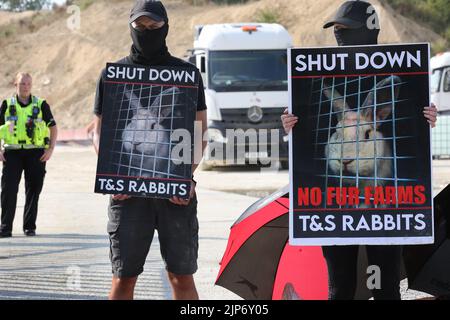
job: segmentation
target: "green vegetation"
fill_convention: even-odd
[[[267,9],[262,9],[257,11],[256,16],[256,21],[262,23],[280,23],[280,15],[278,11],[274,9],[266,8]]]
[[[0,10],[15,11],[17,12],[29,10],[38,11],[42,9],[47,9],[52,8],[52,2],[49,0],[0,0]],[[85,10],[87,8],[95,2],[95,0],[66,0],[66,5],[71,5],[73,4],[79,6],[81,10]],[[53,8],[57,8],[57,5],[53,4]],[[190,0],[195,1],[197,0]],[[205,0],[198,0],[203,1]]]
[[[213,3],[221,5],[240,4],[248,2],[250,0],[184,0],[184,2],[186,2],[191,5],[203,5],[209,3]]]
[[[65,12],[39,11],[29,16],[17,20],[11,23],[5,24],[0,26],[0,46],[4,45],[9,42],[14,40],[14,37],[29,33],[32,33],[47,25],[48,25],[49,19],[54,19],[61,16],[65,14]]]
[[[182,0],[185,2],[189,4],[189,5],[200,6],[198,5],[203,5],[209,2],[207,1],[209,0]]]
[[[248,2],[248,0],[211,0],[211,2],[218,4],[222,4],[220,5],[227,4],[239,4]]]
[[[93,4],[95,0],[67,0],[66,3],[66,5],[77,5],[80,9],[82,11],[86,9]]]
[[[49,7],[50,1],[48,0],[0,0],[0,9],[2,10],[15,11],[36,10],[40,10],[45,7]]]
[[[394,8],[398,13],[414,20],[430,28],[445,38],[445,44],[439,44],[440,48],[435,48],[436,52],[441,50],[450,49],[450,4],[449,0],[383,0]]]
[[[7,26],[1,27],[0,30],[0,39],[8,38],[12,36],[16,33],[16,28],[12,26],[8,25]],[[1,40],[0,43],[1,45]]]

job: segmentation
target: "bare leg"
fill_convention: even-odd
[[[197,300],[199,299],[197,291],[195,285],[193,275],[178,275],[168,272],[169,281],[172,287],[172,294],[174,300]]]
[[[134,294],[134,290],[137,279],[137,277],[129,278],[121,278],[113,277],[112,282],[111,290],[109,296],[109,300],[133,300]]]

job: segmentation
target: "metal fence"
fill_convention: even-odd
[[[436,126],[432,131],[432,153],[434,159],[450,159],[450,114],[442,114],[438,116],[438,120]]]

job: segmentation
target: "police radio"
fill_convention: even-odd
[[[34,107],[33,105],[32,115],[33,116],[29,117],[26,125],[26,130],[27,136],[31,139],[35,138],[34,137],[35,121],[37,118],[40,111],[38,107],[35,105]]]

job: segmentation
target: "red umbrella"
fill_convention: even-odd
[[[269,196],[258,201],[248,208],[244,213],[234,224],[231,229],[227,247],[220,264],[221,265],[216,284],[228,289],[246,300],[278,300],[282,299],[323,300],[328,299],[328,279],[327,266],[320,246],[292,246],[288,244],[289,232],[289,185],[282,189]],[[367,262],[365,251],[361,246],[358,263],[358,286],[355,299],[369,299],[370,291],[366,288],[364,279]]]
[[[327,299],[328,293],[327,269],[320,247],[296,247],[288,245],[288,216],[289,209],[288,186],[269,196],[258,201],[246,210],[242,216],[232,226],[227,247],[221,262],[221,266],[216,283],[234,292],[245,299],[267,300],[292,299]]]

